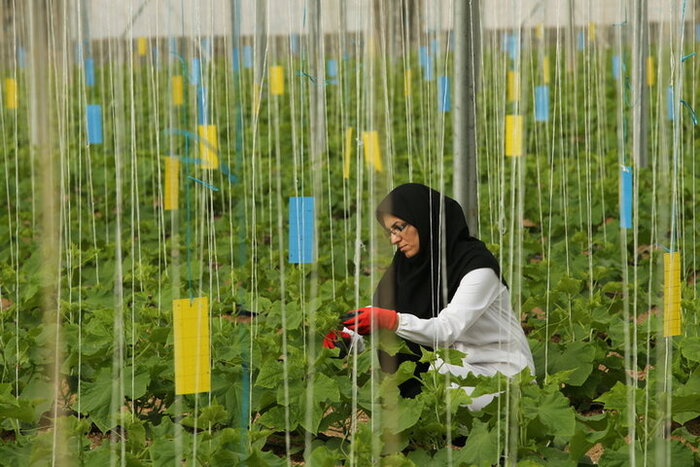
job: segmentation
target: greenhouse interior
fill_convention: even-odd
[[[681,0],[0,0],[0,305],[0,466],[294,466],[700,466],[700,338],[698,278],[700,167],[696,155],[700,90],[700,2]]]

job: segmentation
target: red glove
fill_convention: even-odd
[[[336,343],[340,337],[341,338],[347,339],[351,338],[351,335],[345,332],[337,331],[332,331],[324,336],[323,343],[323,347],[330,349],[336,348]]]
[[[355,310],[345,315],[344,318],[349,318],[342,322],[347,328],[356,332],[362,335],[368,334],[377,329],[383,329],[396,330],[398,323],[398,314],[396,311],[382,308],[369,306]]]

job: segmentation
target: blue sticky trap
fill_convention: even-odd
[[[151,47],[151,53],[153,64],[158,67],[159,61],[159,51],[158,47],[154,45],[154,46]]]
[[[197,91],[197,101],[198,121],[198,125],[208,125],[208,106],[206,88],[202,86],[198,86]]]
[[[502,40],[501,45],[501,51],[504,52],[508,52],[509,48],[509,40],[510,34],[506,33],[505,33]]]
[[[202,55],[205,59],[211,59],[212,55],[212,51],[213,49],[211,40],[208,38],[201,38],[200,41],[200,47]]]
[[[423,73],[423,77],[424,81],[432,81],[433,77],[433,71],[432,58],[428,57],[426,65],[422,67]]]
[[[428,47],[426,46],[420,46],[419,51],[419,64],[421,67],[425,67],[430,61],[429,53],[428,51]]]
[[[290,49],[293,54],[298,54],[299,50],[299,38],[298,34],[294,33],[296,34],[291,34],[290,39]]]
[[[667,88],[667,118],[669,121],[673,121],[675,117],[674,100],[674,93],[673,86],[669,85]]]
[[[690,115],[693,125],[697,125],[698,123],[698,119],[696,114],[694,110],[686,100],[681,99],[680,102],[687,110]]]
[[[172,54],[179,54],[178,51],[178,39],[175,37],[170,37],[168,41],[169,47],[169,53]]]
[[[93,58],[88,58],[84,60],[85,86],[93,86],[95,83],[94,60]]]
[[[549,119],[549,85],[542,85],[535,88],[535,122],[547,122]]]
[[[633,187],[633,178],[632,167],[622,165],[620,172],[620,224],[621,228],[630,229],[632,228]]]
[[[227,165],[224,161],[220,159],[219,168],[223,175],[226,175],[231,183],[235,185],[238,181],[238,178],[233,174]]]
[[[20,68],[24,68],[26,63],[26,54],[25,49],[21,46],[17,46],[16,50],[17,58],[17,63]]]
[[[213,191],[219,191],[219,188],[204,181],[200,179],[190,176],[187,177],[187,178],[209,189]]]
[[[578,50],[584,50],[585,48],[585,44],[586,40],[584,31],[579,31],[578,35],[577,36],[577,46]]]
[[[503,38],[502,49],[508,55],[510,59],[515,60],[518,58],[519,48],[518,37],[515,35],[506,33]]]
[[[511,60],[517,60],[519,51],[519,45],[517,37],[518,36],[512,35],[509,36],[508,54]]]
[[[439,76],[437,85],[438,84],[437,88],[438,92],[438,111],[443,112],[449,112],[451,108],[449,78],[448,76]]]
[[[250,45],[245,45],[243,48],[243,63],[244,67],[248,69],[252,68],[253,64],[253,53],[252,46]]]
[[[239,48],[235,47],[234,46],[232,53],[232,68],[233,72],[239,72],[240,70],[240,55]]]
[[[613,55],[612,58],[612,73],[613,77],[615,80],[619,80],[621,75],[621,70],[620,66],[621,66],[620,56],[618,55]]]
[[[313,263],[314,232],[314,197],[289,197],[289,262],[294,264],[305,263]]]
[[[695,40],[696,42],[700,42],[700,24],[697,24],[695,27]]]
[[[199,58],[192,58],[190,62],[190,77],[189,75],[190,84],[195,85],[200,85],[201,70],[201,66]]]
[[[661,248],[666,252],[668,253],[672,253],[672,250],[664,245],[660,243],[656,243],[656,247],[657,246]]]
[[[336,77],[338,73],[338,64],[337,60],[333,59],[329,59],[327,60],[326,69],[326,73],[328,77]]]
[[[689,59],[697,55],[697,53],[695,52],[693,52],[689,54],[684,56],[681,58],[681,62],[684,62]]]
[[[84,60],[83,53],[83,46],[79,41],[75,46],[75,59],[77,64],[81,64]]]
[[[102,120],[101,105],[87,105],[87,132],[88,144],[103,144]]]
[[[439,40],[435,39],[431,40],[431,50],[433,55],[437,55],[439,53],[440,49],[440,45]]]

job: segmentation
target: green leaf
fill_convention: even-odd
[[[602,291],[604,293],[621,293],[623,290],[623,283],[621,282],[612,281],[607,283],[603,286]]]
[[[643,408],[644,397],[644,393],[643,389],[630,389],[623,383],[618,381],[611,390],[605,393],[596,400],[605,404],[605,408],[609,410],[616,410],[622,412],[626,412],[628,409],[628,403],[631,399],[632,395],[630,393],[631,391],[635,391],[635,397],[638,411]]]
[[[700,394],[700,367],[699,365],[689,377],[685,384],[679,385],[674,384],[674,396],[679,395],[689,395]]]
[[[436,353],[428,350],[423,347],[420,348],[421,352],[421,357],[419,361],[419,362],[424,363],[429,363],[434,362],[436,357]]]
[[[541,397],[538,404],[539,408],[538,413],[539,420],[548,428],[552,434],[564,437],[570,437],[574,435],[575,423],[575,413],[569,404],[569,400],[559,391],[555,389]]]
[[[431,465],[432,461],[430,454],[423,449],[419,448],[410,452],[408,455],[409,460],[418,466],[427,466]]]
[[[146,433],[144,425],[144,422],[135,417],[129,417],[129,421],[125,425],[127,433],[127,448],[134,453],[140,450],[145,446],[146,438]]]
[[[144,396],[146,393],[147,387],[150,382],[150,376],[146,369],[138,369],[135,373],[131,371],[131,367],[124,367],[124,393],[127,398],[134,400]],[[133,386],[132,383],[132,375],[133,377]]]
[[[263,426],[269,428],[273,428],[284,427],[285,421],[285,410],[283,406],[276,406],[263,413],[261,416],[256,419],[255,423]]]
[[[114,401],[115,408],[113,407],[112,394],[120,392],[119,380],[112,375],[111,368],[104,367],[97,371],[94,382],[84,382],[79,400],[74,403],[72,407],[76,410],[80,409],[83,414],[87,414],[103,433],[114,425],[110,418],[121,406],[124,401]],[[135,373],[132,385],[132,372],[130,366],[123,369],[123,386],[124,396],[133,400],[140,398],[145,394],[150,378],[149,374],[145,370]]]
[[[530,459],[527,459],[519,461],[518,460],[517,467],[542,467],[546,465],[547,464]]]
[[[113,426],[110,420],[112,400],[113,385],[117,382],[112,378],[111,371],[107,368],[103,368],[98,371],[94,382],[85,382],[82,386],[82,392],[79,396],[78,400],[73,404],[73,408],[80,411],[81,413],[89,415],[93,423],[104,433],[108,431]]]
[[[458,453],[455,460],[469,464],[487,467],[498,463],[498,458],[499,454],[498,447],[498,436],[494,430],[490,431],[487,424],[475,418],[472,428],[469,433],[466,445]]]
[[[37,402],[16,398],[12,393],[12,387],[11,383],[0,383],[0,420],[15,419],[26,422],[32,422],[34,419],[34,409]]]
[[[171,330],[169,327],[157,327],[149,332],[149,339],[152,343],[161,345],[165,345]]]
[[[700,394],[692,394],[694,395],[682,396],[673,396],[672,405],[672,409],[674,414],[684,412],[693,412],[697,414],[700,413]]]
[[[557,291],[569,294],[577,294],[580,292],[582,283],[581,281],[568,276],[563,276],[560,280],[556,287]]]
[[[399,408],[398,406],[399,413],[398,422],[395,433],[399,433],[412,427],[419,421],[424,407],[423,401],[416,399],[403,399],[399,401]]]
[[[288,465],[285,460],[275,455],[269,451],[262,451],[255,449],[248,458],[246,458],[243,464],[248,467],[280,467]]]
[[[381,330],[377,334],[377,343],[379,349],[384,351],[389,355],[393,356],[400,352],[406,348],[404,340],[397,337],[393,331]]]
[[[299,422],[301,426],[311,433],[317,433],[319,425],[323,417],[324,407],[315,401],[311,402],[312,405],[309,409],[307,402],[307,391],[301,391],[298,398],[298,406],[300,409],[301,414]],[[310,414],[310,419],[306,416]]]
[[[293,302],[288,304],[285,308],[286,321],[287,325],[287,330],[294,330],[298,329],[302,322],[303,314],[296,303]]]
[[[274,358],[268,358],[262,367],[255,381],[256,386],[267,388],[276,388],[282,380],[283,374],[281,362],[279,362]]]
[[[682,355],[687,359],[696,362],[700,362],[700,337],[687,337],[682,340],[680,345]]]
[[[439,358],[443,360],[446,363],[453,365],[461,366],[463,364],[463,360],[466,356],[466,354],[456,349],[444,348],[439,348],[436,352]]]
[[[309,465],[323,467],[335,467],[340,462],[340,457],[337,451],[331,450],[324,446],[319,446],[313,450],[309,459]]]
[[[101,445],[94,448],[83,453],[84,457],[83,460],[85,465],[91,466],[110,465],[110,461],[112,457],[112,453],[110,450],[110,442],[103,442]],[[154,465],[159,466],[165,465],[156,462]],[[173,462],[175,459],[174,454],[171,459]]]
[[[338,386],[336,381],[322,373],[318,373],[315,375],[314,390],[314,399],[318,402],[339,402],[340,396]]]
[[[693,419],[697,418],[699,413],[698,411],[676,412],[675,409],[672,417],[673,421],[681,424],[682,425]]]
[[[381,459],[380,465],[383,467],[415,467],[416,465],[414,462],[400,454],[391,454],[393,455],[383,456]]]
[[[201,427],[205,427],[212,426],[225,422],[228,418],[228,414],[226,410],[222,405],[215,403],[202,409],[199,421]]]
[[[564,384],[570,380],[571,376],[576,370],[576,369],[567,370],[559,371],[555,373],[550,373],[547,378],[547,384],[556,385]]]
[[[566,381],[569,384],[573,386],[581,386],[587,379],[592,372],[595,355],[595,346],[588,342],[577,341],[564,346],[559,346],[559,351],[556,351],[556,346],[551,349],[548,368],[550,374],[568,370],[573,370]]]

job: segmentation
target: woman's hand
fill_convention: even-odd
[[[340,319],[344,319],[343,323],[347,328],[356,332],[359,334],[364,335],[371,333],[373,330],[380,329],[396,330],[398,325],[398,315],[397,311],[376,307],[368,306],[349,312]]]
[[[345,339],[349,340],[351,337],[351,335],[345,332],[339,331],[331,331],[325,335],[323,341],[323,347],[330,349],[336,348],[340,340],[341,339],[345,340]]]

